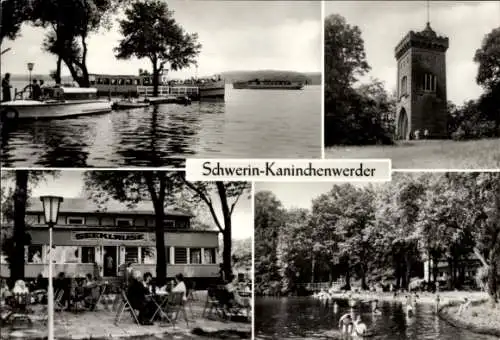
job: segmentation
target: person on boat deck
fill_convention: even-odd
[[[352,317],[350,313],[346,313],[348,314],[344,314],[339,320],[339,327],[341,331],[342,334],[351,334],[353,330],[353,321]]]
[[[11,94],[10,90],[12,86],[10,84],[10,73],[6,73],[4,78],[2,80],[2,102],[11,101]]]
[[[359,314],[356,318],[356,319],[354,322],[352,335],[359,337],[361,337],[365,336],[367,332],[367,328],[366,324],[362,322],[361,317]]]
[[[40,100],[42,93],[40,85],[38,83],[37,79],[35,79],[33,80],[32,89],[32,99],[35,100]]]

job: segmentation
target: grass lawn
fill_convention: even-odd
[[[325,158],[392,158],[392,169],[496,169],[500,168],[500,139],[484,139],[482,140],[467,141],[435,140],[405,141],[392,146],[339,146],[325,148]]]

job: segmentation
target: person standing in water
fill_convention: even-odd
[[[381,313],[380,309],[378,307],[378,299],[377,301],[376,299],[372,301],[372,314],[376,315],[380,315]]]
[[[356,319],[353,326],[352,335],[355,337],[363,337],[367,335],[367,328],[366,324],[362,322],[361,317],[359,314],[356,318]]]
[[[351,313],[346,313],[348,314],[344,314],[339,320],[339,328],[341,332],[341,334],[345,335],[349,335],[352,333],[353,329],[353,321]]]
[[[10,90],[12,86],[10,84],[10,73],[6,73],[3,79],[2,80],[2,102],[12,101],[11,100],[11,90]]]

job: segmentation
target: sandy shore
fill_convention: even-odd
[[[463,302],[465,297],[472,301],[481,301],[488,298],[487,294],[483,292],[450,291],[445,291],[437,294],[424,292],[422,293],[417,293],[418,298],[416,303],[431,304],[436,304],[436,295],[439,295],[440,302],[440,306],[452,303]],[[390,292],[359,292],[357,293],[336,293],[330,294],[333,299],[345,299],[352,298],[358,300],[370,301],[375,300],[391,302],[405,302],[406,293],[401,293],[396,297]]]

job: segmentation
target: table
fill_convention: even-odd
[[[156,306],[157,307],[155,312],[151,318],[150,321],[152,322],[158,313],[160,313],[160,317],[162,318],[166,318],[170,322],[171,321],[164,309],[167,304],[169,295],[168,293],[158,293],[154,295],[151,295],[152,300]]]

